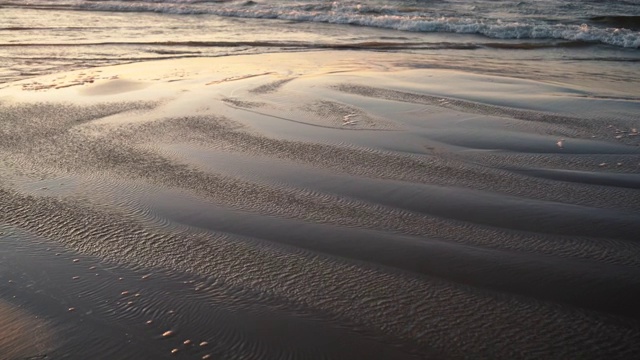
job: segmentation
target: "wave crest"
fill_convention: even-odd
[[[627,48],[640,48],[640,16],[625,16],[613,15],[584,17],[580,20],[574,19],[557,20],[527,17],[525,13],[521,18],[502,19],[477,16],[477,11],[467,12],[438,11],[424,7],[410,7],[398,5],[342,2],[274,2],[215,0],[162,0],[128,1],[93,0],[89,1],[48,3],[45,8],[59,8],[67,10],[105,11],[116,12],[150,12],[189,15],[202,15],[206,14],[227,17],[275,19],[303,22],[311,22],[353,25],[413,32],[430,33],[434,32],[443,33],[476,34],[496,39],[544,39],[592,42]],[[46,5],[25,5],[40,8]]]

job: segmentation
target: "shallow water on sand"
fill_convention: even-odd
[[[16,339],[8,346],[23,358],[159,358],[290,359],[547,358],[628,358],[639,351],[640,327],[636,288],[640,285],[638,233],[640,229],[638,102],[630,91],[430,69],[408,55],[343,51],[167,61],[120,66],[46,76],[7,84],[0,92],[0,300],[42,320],[41,346],[27,351]]]
[[[630,89],[625,83],[640,82],[638,71],[640,36],[638,21],[640,14],[637,0],[576,2],[572,1],[407,1],[349,1],[331,2],[311,0],[297,1],[130,1],[34,0],[26,2],[0,0],[4,22],[0,27],[0,83],[66,71],[152,60],[320,50],[365,50],[405,53],[432,68],[444,68],[560,82],[580,81],[596,88]]]

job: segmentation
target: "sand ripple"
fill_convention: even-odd
[[[93,92],[81,86],[52,90],[92,94],[76,102],[17,101],[0,104],[0,239],[18,255],[10,258],[43,289],[35,293],[27,285],[17,289],[58,309],[58,319],[84,322],[101,336],[77,335],[57,350],[91,355],[78,339],[90,340],[94,350],[116,359],[128,351],[136,356],[211,355],[229,359],[366,358],[629,358],[640,351],[638,295],[628,290],[640,287],[638,192],[636,118],[581,117],[567,110],[579,102],[569,89],[562,99],[546,94],[553,105],[548,111],[540,110],[537,102],[527,109],[507,93],[502,105],[430,90],[418,91],[424,70],[413,70],[400,82],[384,71],[349,74],[319,68],[296,77],[270,70],[169,81],[156,90],[143,77],[96,85]],[[508,80],[524,89],[543,91],[546,86]],[[30,257],[49,270],[40,273],[21,259]],[[148,101],[150,91],[158,91],[164,101]],[[601,106],[613,106],[611,99],[592,99]],[[60,334],[72,334],[72,328],[59,325]],[[618,115],[636,107],[629,100]],[[0,295],[14,292],[2,283]],[[117,84],[127,84],[126,96]]]

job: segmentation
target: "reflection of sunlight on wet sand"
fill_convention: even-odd
[[[185,354],[206,337],[219,358],[306,358],[354,358],[383,359],[426,358],[464,358],[473,353],[485,358],[516,358],[548,347],[556,358],[597,358],[638,353],[640,331],[620,323],[615,316],[638,316],[637,298],[627,290],[638,286],[639,184],[636,116],[640,102],[603,89],[421,67],[408,55],[364,52],[319,52],[164,61],[132,64],[56,75],[16,82],[1,90],[0,155],[0,209],[0,222],[78,251],[74,258],[87,256],[137,269],[147,273],[191,274],[211,282],[212,286],[173,290],[173,281],[157,283],[152,297],[148,281],[139,300],[122,297],[139,292],[138,286],[123,286],[123,276],[109,276],[116,284],[87,282],[78,273],[66,273],[59,283],[84,296],[70,304],[79,316],[85,308],[103,306],[89,317],[56,329],[66,342],[56,351],[82,358],[122,358],[131,349],[145,356],[156,350],[169,357]],[[86,336],[86,330],[96,329],[109,337]],[[118,299],[106,304],[102,292]]]
[[[43,320],[32,314],[27,313],[11,304],[0,300],[0,342],[0,356],[4,359],[38,358],[37,356],[45,357],[47,349],[51,347],[53,336],[52,331],[47,323]]]

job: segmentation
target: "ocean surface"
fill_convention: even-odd
[[[433,66],[496,72],[530,77],[535,76],[529,66],[534,62],[570,64],[576,72],[583,68],[615,78],[637,80],[640,54],[640,0],[590,1],[551,0],[507,1],[444,0],[440,1],[220,1],[180,0],[118,1],[100,0],[86,1],[55,0],[10,1],[2,0],[0,6],[0,82],[67,70],[156,59],[244,54],[317,49],[365,49],[411,53],[433,57]],[[564,71],[546,75],[564,78],[577,77]],[[497,70],[494,59],[503,61]]]
[[[635,359],[640,349],[640,0],[612,1],[529,0],[335,1],[61,0],[0,0],[0,360],[75,359],[383,359]]]

